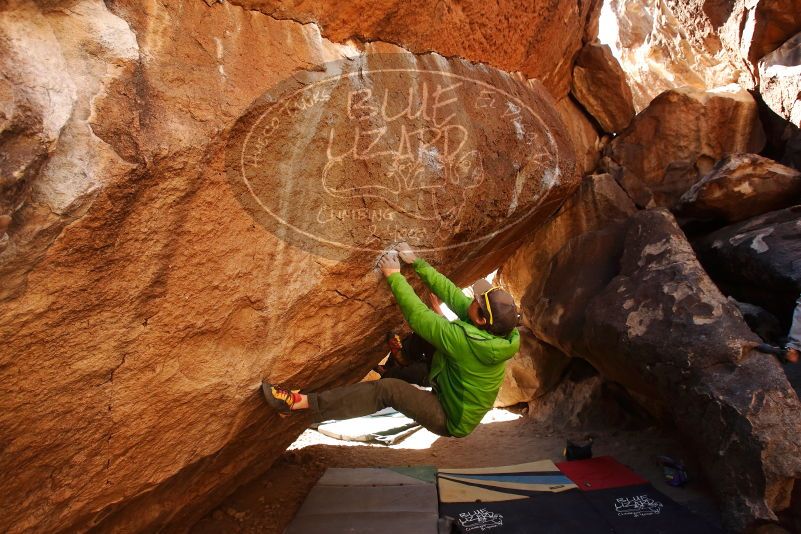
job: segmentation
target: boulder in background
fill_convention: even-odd
[[[760,305],[778,316],[788,328],[789,321],[795,301],[801,292],[801,205],[761,215],[720,229],[693,242],[699,258],[709,273],[725,292],[738,299]]]
[[[577,56],[573,72],[573,83],[571,91],[577,100],[598,122],[604,131],[611,133],[621,132],[628,126],[635,114],[631,93],[625,74],[608,46],[596,42],[585,45]]]
[[[756,102],[749,93],[735,86],[726,91],[708,92],[686,89],[668,91],[655,98],[645,110],[635,117],[630,126],[607,145],[605,155],[623,170],[618,180],[639,207],[672,207],[688,189],[713,168],[715,163],[728,154],[736,152],[759,152],[764,145],[764,134],[758,118]]]
[[[732,154],[719,161],[711,171],[692,186],[681,198],[674,211],[683,225],[685,221],[703,222],[710,221],[719,225],[734,223],[761,214],[801,203],[801,172],[755,154]]]

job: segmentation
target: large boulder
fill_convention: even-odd
[[[586,318],[587,358],[602,374],[665,409],[693,447],[722,505],[724,522],[732,530],[741,531],[762,521],[776,521],[776,512],[787,509],[796,479],[801,479],[801,445],[796,438],[801,430],[801,404],[790,386],[779,363],[773,357],[751,350],[759,341],[744,322],[739,312],[720,292],[702,268],[673,217],[665,210],[649,210],[632,216],[627,230],[619,274],[589,305]]]
[[[623,169],[617,179],[639,207],[672,207],[686,191],[711,169],[718,160],[730,153],[739,152],[759,152],[764,145],[764,135],[759,120],[755,101],[749,93],[734,86],[730,90],[704,92],[687,88],[668,91],[655,98],[645,110],[635,117],[631,125],[606,147],[605,154]]]
[[[374,43],[361,50],[323,38],[316,25],[284,20],[226,2],[18,2],[4,2],[0,17],[2,84],[2,196],[15,195],[0,216],[13,211],[6,248],[0,255],[3,283],[0,287],[0,443],[0,531],[153,531],[193,520],[239,485],[263,472],[305,427],[306,419],[281,419],[266,409],[257,391],[261,377],[313,390],[360,379],[378,360],[384,332],[401,320],[386,285],[372,268],[379,251],[400,239],[412,240],[435,265],[464,284],[502,258],[496,243],[512,244],[551,214],[578,185],[572,146],[543,85],[481,64]],[[424,217],[439,213],[449,226],[443,231]],[[354,198],[352,189],[362,187],[375,194]],[[483,256],[479,268],[464,250]],[[318,220],[317,242],[308,229]]]
[[[680,220],[689,220],[697,222],[710,221],[714,223],[728,224],[744,220],[757,215],[801,203],[801,172],[755,154],[733,154],[720,160],[711,171],[689,189],[680,199],[675,211]]]
[[[635,115],[631,92],[625,74],[608,46],[596,42],[585,44],[576,59],[573,74],[572,93],[581,104],[598,122],[604,131],[614,133],[623,131]]]
[[[749,90],[757,88],[760,76],[757,64],[761,58],[778,47],[801,29],[801,0],[718,1],[708,0],[676,1],[642,0],[613,0],[609,3],[610,15],[617,19],[616,32],[612,37],[613,45],[619,52],[622,67],[628,75],[637,110],[644,109],[653,98],[664,91],[686,86],[701,90],[737,83]]]
[[[466,0],[453,5],[446,3],[419,5],[402,0],[358,1],[341,2],[336,0],[227,0],[233,4],[260,11],[274,18],[317,24],[324,38],[338,42],[359,42],[382,41],[394,43],[414,52],[436,51],[446,56],[460,57],[489,64],[507,71],[520,71],[527,77],[541,79],[552,95],[558,99],[566,95],[570,87],[572,59],[585,43],[593,40],[597,34],[602,0],[581,0],[574,2],[546,0],[533,0],[524,4],[508,1],[490,3],[480,0]]]
[[[519,352],[508,362],[503,382],[494,406],[503,407],[523,403],[527,403],[548,393],[558,385],[571,359],[558,350],[540,341],[526,327],[520,327],[521,343]]]
[[[693,242],[699,258],[718,284],[728,293],[738,299],[757,304],[786,319],[787,324],[796,300],[801,291],[801,204],[789,208],[772,212],[722,228]]]

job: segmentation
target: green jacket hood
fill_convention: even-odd
[[[480,329],[468,322],[458,320],[453,323],[460,326],[465,332],[466,337],[469,341],[470,348],[476,357],[483,363],[487,365],[497,364],[512,358],[519,348],[520,344],[520,335],[517,328],[513,329],[508,335],[504,337],[495,335],[485,330]]]

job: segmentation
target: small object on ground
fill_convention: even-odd
[[[264,397],[268,405],[278,412],[281,417],[285,417],[291,414],[291,407],[300,399],[299,390],[290,390],[279,385],[275,385],[262,381],[261,389]]]
[[[663,456],[657,456],[657,463],[662,467],[664,477],[668,485],[676,487],[683,487],[689,480],[684,464],[682,462],[671,457],[662,455]]]
[[[794,364],[799,361],[799,353],[796,349],[779,347],[766,343],[760,343],[756,348],[758,351],[776,356],[782,364],[786,364],[790,363]]]
[[[577,440],[573,441],[569,439],[566,440],[566,445],[563,451],[563,455],[567,461],[579,460],[583,460],[592,458],[592,450],[593,438],[588,436],[582,440]]]

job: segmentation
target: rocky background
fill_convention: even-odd
[[[391,53],[410,66],[433,64],[518,93],[535,107],[553,135],[563,171],[558,181],[524,193],[519,203],[531,213],[522,223],[464,254],[429,253],[430,261],[464,285],[500,267],[500,280],[519,300],[523,313],[524,348],[510,365],[500,404],[528,403],[532,424],[612,416],[612,408],[592,411],[599,398],[613,398],[623,417],[636,413],[675,424],[696,452],[718,496],[727,528],[740,531],[771,521],[798,528],[801,491],[801,403],[776,358],[753,350],[761,338],[778,344],[801,288],[801,81],[801,6],[797,0],[743,2],[620,0],[431,3],[240,0],[165,2],[142,0],[5,0],[0,5],[0,448],[0,530],[14,532],[178,529],[200,517],[235,488],[261,474],[302,430],[305,420],[282,420],[264,409],[257,390],[261,376],[314,389],[359,380],[382,356],[383,333],[401,321],[390,294],[372,268],[374,254],[354,253],[334,261],[283,241],[248,217],[226,178],[225,147],[249,105],[273,85],[332,60],[352,61],[368,53]],[[481,236],[494,228],[465,215],[457,241]],[[474,193],[491,203],[504,196],[504,180],[496,176]],[[618,30],[607,46],[596,40],[601,9]],[[467,120],[474,133],[499,126],[489,113]],[[525,169],[533,177],[549,167],[547,161]],[[509,154],[520,147],[499,146],[494,151]]]

